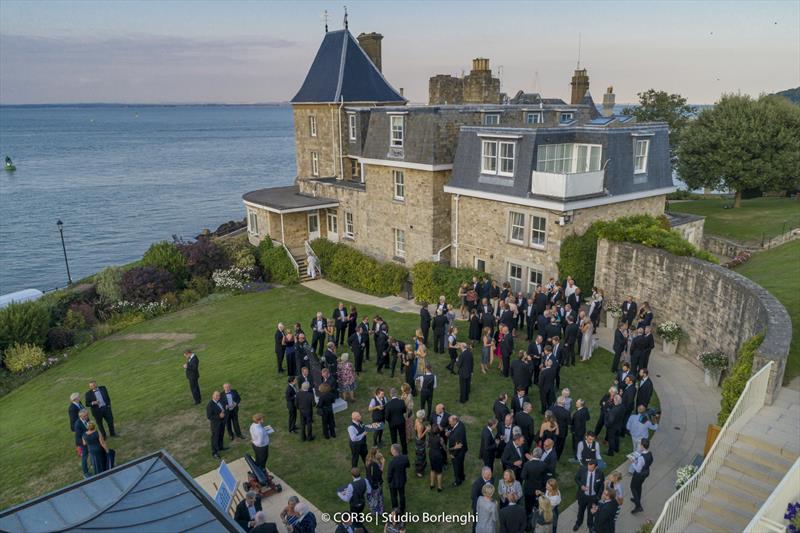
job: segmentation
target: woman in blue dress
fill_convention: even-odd
[[[108,452],[108,447],[102,435],[97,430],[94,422],[89,422],[86,432],[83,437],[83,443],[87,446],[95,475],[99,474],[107,469],[107,459],[106,452]]]

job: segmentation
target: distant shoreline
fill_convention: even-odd
[[[29,104],[0,104],[0,108],[78,108],[101,107],[109,108],[150,107],[154,108],[173,107],[281,107],[291,105],[287,102],[272,102],[245,104],[211,103],[51,103]]]

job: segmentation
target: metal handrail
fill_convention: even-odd
[[[300,275],[300,271],[299,266],[297,262],[289,250],[284,243],[277,243],[282,246],[288,256],[296,271],[298,275]],[[274,244],[277,241],[273,241]]]
[[[320,262],[318,257],[308,241],[304,241],[304,247],[307,255],[312,256],[316,259],[315,263],[316,269],[321,277],[322,273]]]
[[[702,502],[702,498],[716,478],[717,473],[738,437],[739,430],[765,403],[771,369],[774,362],[771,361],[750,378],[707,455],[697,472],[667,500],[651,533],[683,532],[691,521],[694,514]]]

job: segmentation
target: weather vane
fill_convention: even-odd
[[[325,10],[322,16],[324,22],[325,32],[326,34],[328,31],[328,14],[327,10]]]
[[[344,6],[344,27],[347,31],[348,27],[348,19],[347,8],[348,7]]]

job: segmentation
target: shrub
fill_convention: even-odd
[[[174,243],[166,241],[162,241],[157,243],[152,244],[143,256],[141,264],[144,266],[149,266],[169,272],[173,277],[177,286],[182,288],[188,278],[187,261]]]
[[[0,310],[0,351],[4,350],[13,344],[30,344],[38,346],[44,345],[50,322],[50,314],[47,308],[38,302],[25,302],[23,303],[13,303]]]
[[[68,310],[76,304],[85,303],[90,304],[92,309],[91,313],[94,314],[94,309],[93,304],[99,299],[94,285],[79,285],[79,286],[63,289],[46,294],[38,300],[40,304],[48,309],[50,314],[50,325],[54,326],[62,323]]]
[[[723,380],[722,387],[721,409],[718,418],[718,425],[723,426],[739,398],[752,374],[752,370],[755,353],[763,340],[763,334],[754,336],[744,342],[738,353],[736,361],[727,377]]]
[[[569,235],[562,242],[560,250],[560,258],[557,263],[558,270],[561,277],[572,276],[577,286],[584,287],[592,287],[594,283],[598,227],[594,224],[582,235]]]
[[[97,320],[95,308],[92,304],[85,302],[75,302],[69,305],[68,311],[80,315],[86,325],[93,325]]]
[[[122,298],[120,287],[123,271],[120,267],[111,266],[104,269],[95,276],[97,294],[106,302],[115,302]]]
[[[159,301],[162,296],[167,293],[175,290],[176,286],[174,278],[169,272],[150,266],[139,266],[131,269],[124,273],[122,278],[121,287],[122,296],[126,300],[137,303],[143,303]]]
[[[49,351],[61,350],[74,345],[74,334],[72,330],[62,326],[58,326],[52,328],[48,331],[45,344],[45,348]]]
[[[365,293],[382,296],[401,293],[408,278],[408,269],[401,265],[394,263],[382,263],[343,243],[334,243],[324,239],[318,239],[310,243],[319,261],[319,265],[323,273],[329,280]]]
[[[178,297],[175,292],[171,292],[164,295],[161,300],[161,303],[165,305],[170,309],[174,309],[174,308],[178,307],[180,302]]]
[[[213,273],[212,278],[217,288],[229,291],[240,291],[244,289],[246,284],[252,281],[254,268],[246,268],[232,267],[225,270],[218,270]]]
[[[199,296],[199,298],[202,298],[213,292],[214,288],[213,282],[209,279],[201,277],[196,277],[191,279],[188,285],[187,290],[192,290],[196,292]]]
[[[118,314],[113,316],[106,322],[97,324],[94,328],[94,333],[96,338],[104,337],[146,320],[145,317],[139,313],[132,312],[130,313]]]
[[[244,268],[254,267],[257,263],[256,258],[256,249],[249,241],[247,235],[241,235],[233,238],[226,239],[220,241],[227,255],[229,263],[233,266]]]
[[[191,304],[197,302],[202,298],[200,294],[195,290],[190,288],[188,288],[178,293],[178,300],[180,304],[185,305]]]
[[[264,280],[286,285],[297,283],[299,282],[299,276],[291,260],[283,247],[276,247],[264,247],[259,256],[259,262],[264,276]]]
[[[73,310],[68,310],[67,314],[62,322],[62,326],[67,329],[72,330],[83,330],[86,326],[86,322],[82,314]]]
[[[432,262],[419,262],[412,269],[412,276],[415,301],[432,303],[438,301],[438,297],[443,294],[448,302],[458,308],[458,294],[461,284],[472,281],[473,276],[486,276],[486,273],[467,268],[456,268]]]
[[[44,352],[41,347],[31,344],[23,344],[15,343],[5,351],[4,360],[5,365],[12,373],[19,373],[32,368],[42,366],[46,360]]]
[[[210,278],[214,271],[227,268],[229,265],[228,257],[224,249],[213,240],[207,238],[203,238],[191,243],[180,242],[176,243],[178,249],[185,259],[188,272],[191,277],[197,277]]]

